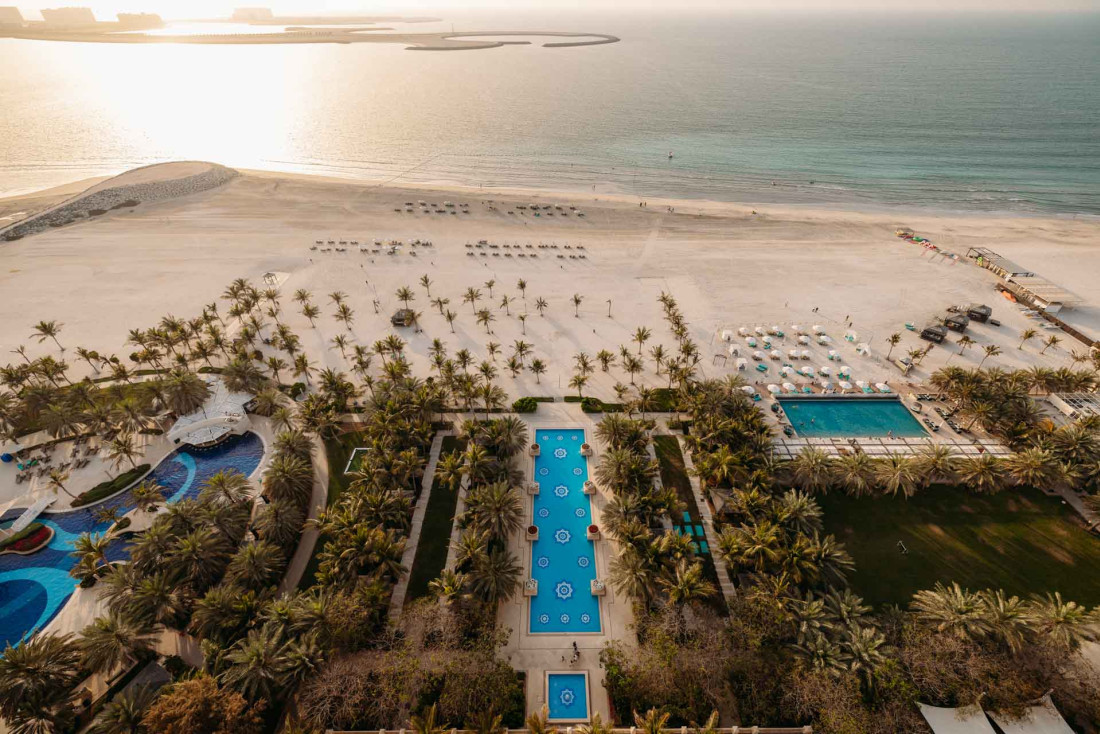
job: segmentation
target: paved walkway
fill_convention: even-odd
[[[1056,492],[1075,510],[1081,515],[1090,531],[1097,530],[1100,526],[1100,515],[1088,507],[1077,493],[1068,487],[1062,486]]]
[[[428,462],[422,480],[422,490],[413,514],[409,535],[405,547],[401,562],[407,570],[394,587],[390,600],[389,617],[394,622],[400,617],[403,606],[421,532],[434,481],[434,475],[440,454],[443,438],[450,432],[437,432],[430,447]]]
[[[297,588],[312,557],[320,532],[310,523],[302,533],[297,547],[278,590],[279,594],[290,592]],[[314,438],[315,451],[313,459],[314,465],[314,485],[307,519],[315,519],[327,503],[330,469],[324,445],[320,438]]]
[[[717,542],[718,534],[714,527],[712,514],[702,492],[699,478],[693,472],[693,461],[681,435],[676,435],[702,522],[708,546],[712,549],[711,556],[716,568],[720,588],[727,605],[731,607],[736,597],[736,591],[731,580],[726,563],[716,552],[719,546]]]

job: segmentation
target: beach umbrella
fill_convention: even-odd
[[[846,366],[841,366],[838,372],[840,376],[846,377],[850,375],[850,367],[845,365]]]
[[[769,347],[769,349],[772,345],[772,341],[770,336],[765,336],[762,341],[765,347]]]
[[[798,334],[802,333],[802,328],[801,326],[797,324],[793,324],[791,328],[791,329],[794,333]]]
[[[831,373],[831,368],[827,365],[820,367],[819,372],[822,376],[829,376]]]
[[[758,360],[762,360],[765,358],[765,354],[761,351],[756,351],[753,353],[753,357]]]
[[[858,333],[852,330],[848,330],[845,334],[845,340],[852,342],[857,341],[858,337]]]
[[[814,333],[820,335],[825,334],[825,328],[820,325],[813,325],[812,329]]]
[[[807,366],[803,368],[802,373],[803,375],[811,378],[815,376],[815,372],[813,366]]]
[[[746,339],[746,343],[751,347],[755,348],[758,344],[757,340],[753,337],[749,337]]]
[[[840,381],[838,384],[841,389],[846,391],[853,389],[853,385],[849,382],[845,381]]]
[[[856,380],[856,384],[859,388],[863,389],[869,387],[869,386],[868,382],[861,380],[857,381]]]
[[[756,391],[754,387],[747,385],[741,387],[741,391],[748,395],[752,395],[756,393]]]
[[[819,379],[819,384],[823,389],[828,390],[832,388],[832,384],[830,381],[823,379]]]
[[[780,387],[774,384],[767,385],[767,390],[772,394],[779,394],[781,391]]]
[[[768,356],[773,360],[781,360],[782,356],[781,352],[773,349],[768,352]]]
[[[891,392],[890,387],[885,383],[881,382],[875,384],[876,389],[883,393],[887,393]]]
[[[788,365],[786,365],[780,368],[780,373],[783,377],[790,375],[794,371],[792,367]]]
[[[796,392],[796,386],[792,383],[788,382],[784,382],[782,385],[783,389],[789,392]]]
[[[772,325],[770,328],[770,332],[774,335],[778,335],[780,333],[780,329],[778,325]]]
[[[744,337],[744,336],[748,336],[751,332],[745,327],[740,327],[738,330],[738,334]]]
[[[806,360],[810,359],[810,352],[807,350],[801,350],[801,359]]]
[[[817,338],[817,343],[821,345],[826,345],[831,343],[832,341],[831,337],[824,335],[819,335]]]
[[[798,343],[801,344],[806,345],[810,343],[810,340],[808,336],[803,335],[798,337]]]
[[[838,352],[835,350],[830,350],[829,349],[828,354],[830,360],[836,360],[839,356]]]
[[[762,336],[766,335],[766,330],[762,327],[758,326],[754,328],[754,331],[757,335]]]

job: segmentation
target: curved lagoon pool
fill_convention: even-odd
[[[13,645],[41,629],[53,619],[75,590],[77,581],[68,575],[76,560],[70,555],[76,538],[83,532],[102,533],[111,523],[96,522],[94,511],[100,507],[117,507],[120,515],[134,508],[130,490],[103,502],[83,509],[41,515],[37,520],[54,529],[54,536],[46,548],[27,556],[8,554],[0,556],[0,650],[9,642]],[[259,465],[264,452],[263,440],[253,433],[246,433],[208,449],[181,448],[164,458],[147,478],[165,488],[166,503],[172,503],[197,496],[202,484],[213,475],[224,470],[236,470],[249,477]],[[125,540],[120,539],[111,544],[108,556],[112,561],[127,558]],[[10,520],[22,514],[22,508],[5,512],[0,521]]]

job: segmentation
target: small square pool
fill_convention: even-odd
[[[799,437],[898,437],[925,437],[929,434],[897,397],[849,397],[790,398],[780,397],[779,402],[791,425]]]
[[[546,672],[546,699],[549,712],[548,717],[550,722],[578,722],[589,721],[587,672]]]

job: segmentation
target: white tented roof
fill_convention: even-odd
[[[1072,730],[1062,717],[1053,704],[1048,695],[1043,697],[1041,704],[1030,707],[1027,715],[1021,718],[1015,718],[999,712],[990,712],[990,716],[1005,734],[1074,734]]]
[[[977,706],[962,708],[944,708],[918,704],[921,713],[935,734],[996,734],[981,708]]]

